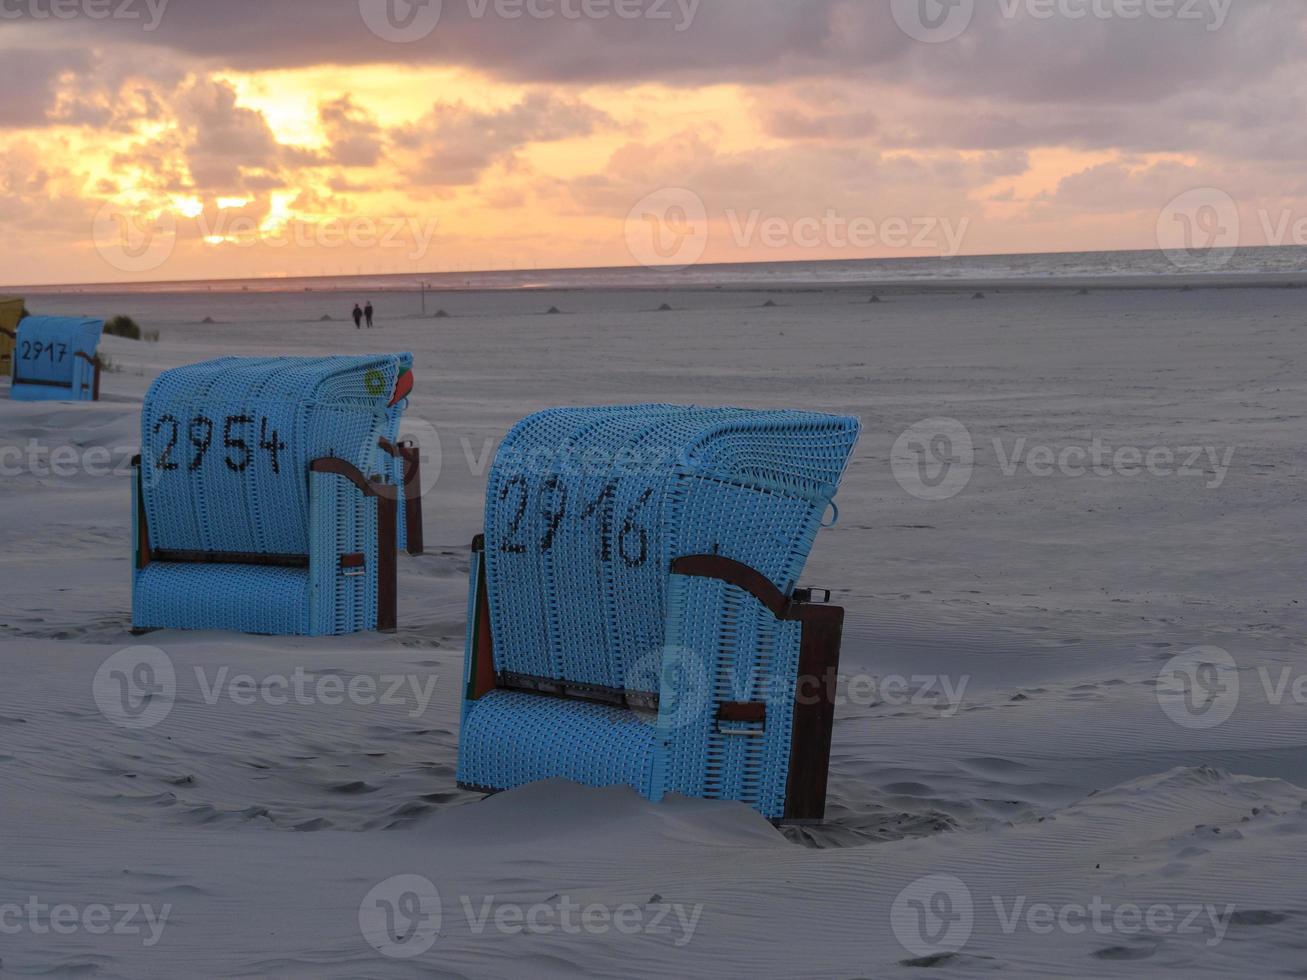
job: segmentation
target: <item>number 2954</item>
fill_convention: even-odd
[[[267,417],[255,417],[242,414],[228,415],[219,422],[204,415],[197,415],[184,422],[170,414],[159,417],[153,428],[156,444],[162,443],[154,464],[159,470],[174,471],[183,468],[192,472],[199,470],[210,460],[217,466],[219,458],[231,472],[244,473],[260,457],[265,459],[274,474],[281,474],[281,453],[288,448]]]

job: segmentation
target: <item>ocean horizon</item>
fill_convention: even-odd
[[[26,284],[0,286],[0,291],[37,294],[62,293],[346,292],[418,292],[424,287],[431,292],[518,290],[606,290],[693,287],[845,286],[974,282],[1034,282],[1067,279],[1097,279],[1207,275],[1225,277],[1307,274],[1307,246],[1242,247],[1224,252],[1198,252],[1179,258],[1163,250],[1132,250],[1003,254],[930,257],[702,264],[677,269],[637,266],[496,270],[419,273],[370,273],[117,283]]]

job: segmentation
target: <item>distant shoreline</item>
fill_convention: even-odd
[[[743,282],[679,281],[670,273],[664,283],[509,285],[428,285],[426,292],[435,295],[502,293],[850,293],[897,295],[943,294],[965,292],[1007,292],[1168,290],[1307,289],[1307,269],[1301,272],[1132,275],[946,279],[921,280],[915,279],[820,282],[802,281]],[[288,285],[251,286],[250,281],[233,280],[226,284],[116,284],[21,286],[0,286],[0,295],[158,295],[195,296],[244,294],[255,295],[353,294],[362,289],[375,294],[419,294],[420,286],[409,283],[386,286],[373,280],[365,286],[346,284],[293,288]]]
[[[912,294],[987,289],[992,290],[1214,288],[1270,288],[1307,283],[1307,246],[1248,246],[1225,252],[1199,252],[1182,258],[1159,249],[866,258],[694,263],[677,267],[615,266],[449,271],[382,272],[185,279],[128,283],[103,282],[38,284],[0,287],[0,293],[43,295],[214,294],[374,293],[381,294],[450,294],[516,292],[602,292],[868,290]]]

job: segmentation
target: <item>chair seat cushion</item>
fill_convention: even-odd
[[[639,715],[635,711],[570,699],[498,689],[469,705],[463,721],[458,779],[461,784],[486,790],[503,790],[541,780],[561,778],[596,787],[627,784],[646,796],[652,795],[657,739],[656,717]]]
[[[310,579],[308,569],[259,565],[152,562],[139,573],[134,594],[133,622],[137,628],[158,629],[223,630],[272,635],[301,635],[309,632],[310,612]]]

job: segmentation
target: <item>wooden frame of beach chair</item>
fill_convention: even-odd
[[[397,461],[400,468],[400,478],[395,482],[403,488],[403,502],[401,528],[401,544],[410,556],[418,556],[424,553],[420,464],[420,449],[414,440],[403,440],[396,444],[384,438],[378,441],[381,450]]]
[[[541,413],[514,431],[499,452],[487,492],[487,531],[473,542],[467,620],[464,702],[458,780],[462,787],[489,794],[541,779],[564,778],[593,786],[628,785],[653,801],[669,793],[745,802],[776,823],[811,823],[823,820],[844,610],[794,585],[858,434],[857,420],[815,415],[639,406]],[[586,495],[579,494],[587,479],[551,462],[529,478],[529,460],[545,438],[588,453],[609,428],[620,433],[607,448],[659,431],[673,434],[672,450],[661,469],[592,482]],[[621,519],[623,506],[659,515],[641,524]],[[595,502],[618,505],[606,516],[596,512]],[[589,636],[596,649],[576,649]]]
[[[17,336],[16,331],[0,326],[0,375],[10,381],[13,370],[13,354]]]
[[[13,371],[13,352],[17,338],[17,326],[24,317],[26,303],[19,297],[0,297],[0,376],[9,382]]]

